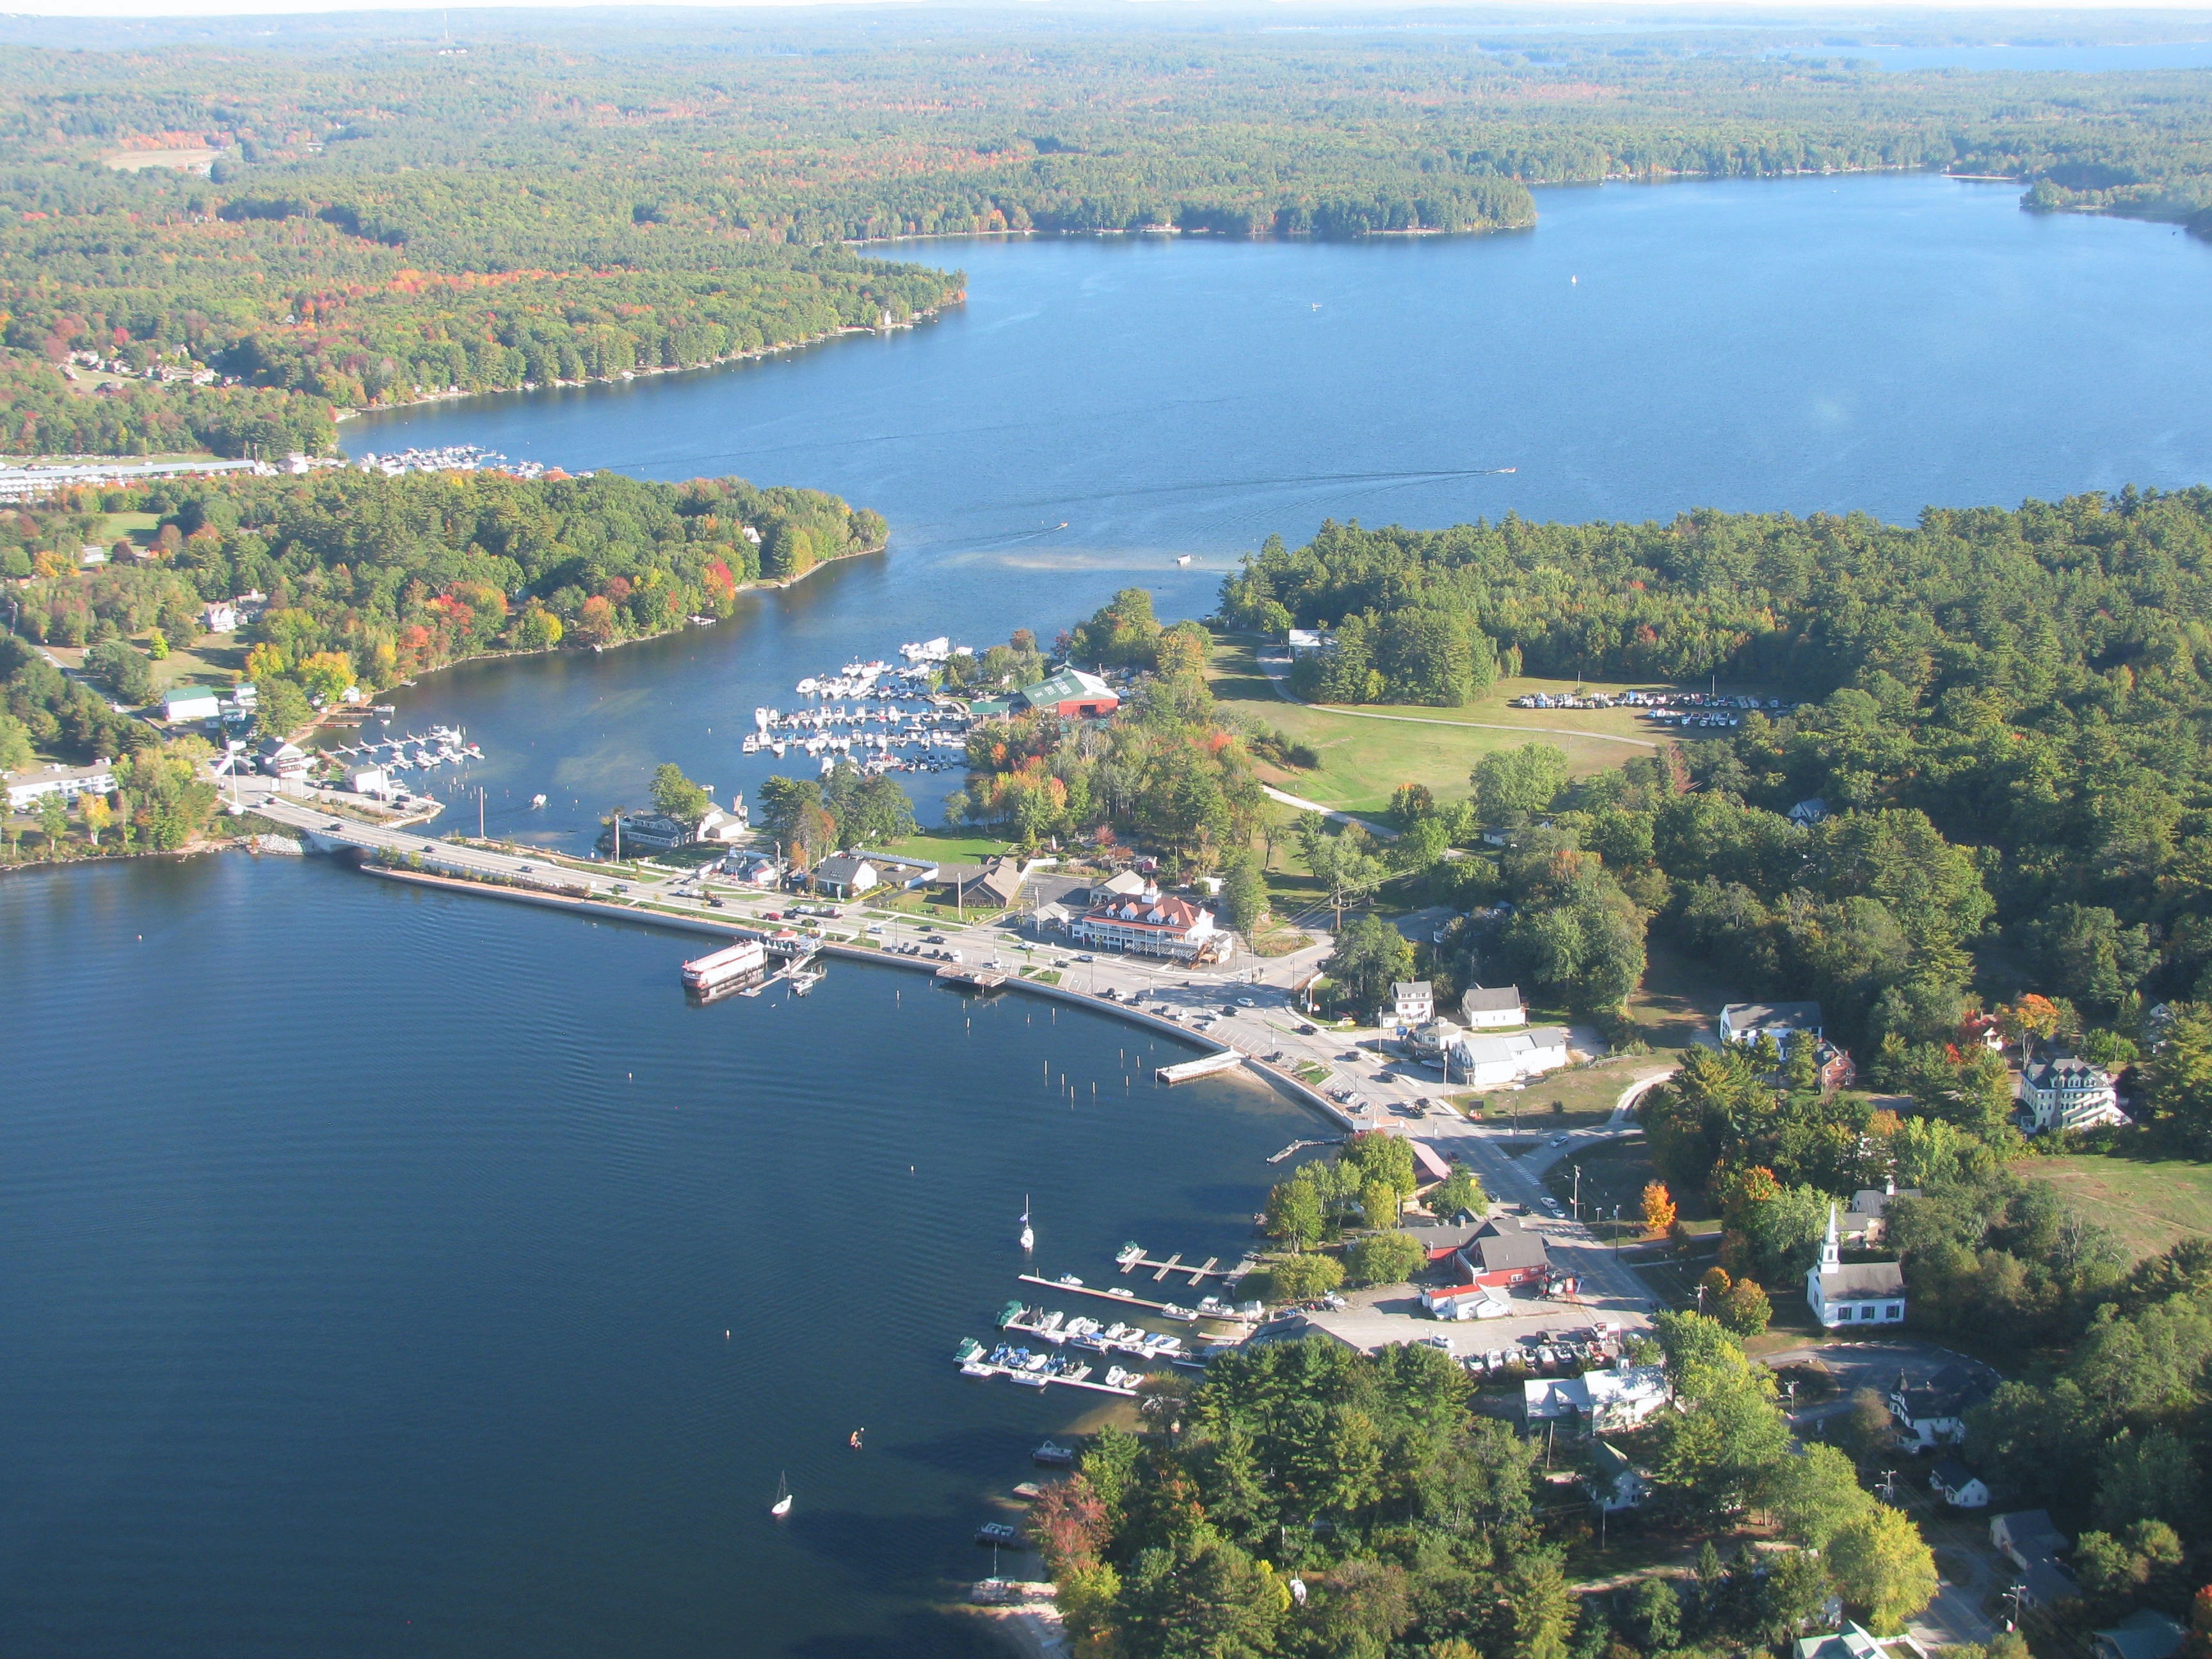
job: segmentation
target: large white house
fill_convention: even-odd
[[[1539,1027],[1520,1031],[1457,1033],[1446,1048],[1447,1081],[1476,1089],[1498,1087],[1526,1080],[1569,1064],[1569,1033],[1562,1027]]]
[[[1433,1021],[1435,1010],[1432,986],[1428,981],[1393,982],[1392,990],[1392,1019],[1401,1026],[1420,1026]]]
[[[1818,1262],[1807,1272],[1807,1299],[1815,1318],[1826,1328],[1866,1324],[1902,1324],[1905,1313],[1905,1290],[1901,1268],[1896,1261],[1842,1264],[1837,1211],[1832,1202],[1826,1231]]]
[[[1148,885],[1141,893],[1095,907],[1073,922],[1069,932],[1075,939],[1131,954],[1189,959],[1198,957],[1215,940],[1217,932],[1212,913],[1181,898],[1161,894],[1156,886]]]
[[[1718,1022],[1718,1035],[1723,1044],[1755,1042],[1761,1035],[1771,1036],[1785,1053],[1791,1040],[1801,1033],[1817,1038],[1822,1034],[1823,1017],[1820,1003],[1810,1001],[1771,1004],[1750,1003],[1723,1006]]]
[[[2074,1130],[2104,1124],[2124,1124],[2130,1121],[2118,1107],[2113,1078],[2101,1068],[2087,1061],[2070,1057],[2038,1061],[2027,1066],[2022,1075],[2020,1098],[2033,1132]]]

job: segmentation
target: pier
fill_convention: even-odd
[[[1001,970],[981,968],[970,969],[947,963],[935,969],[935,976],[939,981],[949,983],[969,985],[980,989],[996,989],[1007,983],[1008,975]]]
[[[1136,1389],[1081,1378],[1030,1372],[982,1358],[956,1361],[963,1375],[980,1377],[1004,1376],[1040,1389],[1050,1386],[1068,1387],[1128,1398],[1135,1397]]]
[[[1165,1317],[1194,1322],[1213,1320],[1233,1323],[1251,1323],[1259,1316],[1232,1310],[1200,1311],[1183,1308],[1175,1304],[1144,1299],[1126,1290],[1097,1288],[1025,1273],[1018,1275],[1018,1282],[1039,1286],[1066,1295],[1091,1297],[1108,1300],[1121,1307],[1141,1309]],[[1252,1264],[1248,1261],[1229,1274],[1222,1275],[1225,1285],[1241,1278]],[[1179,1272],[1190,1272],[1188,1267],[1178,1267]]]
[[[1234,1287],[1256,1264],[1249,1255],[1241,1260],[1235,1267],[1224,1270],[1218,1268],[1218,1257],[1209,1256],[1201,1265],[1185,1264],[1179,1251],[1165,1260],[1147,1257],[1140,1246],[1133,1243],[1125,1246],[1115,1260],[1124,1276],[1141,1269],[1152,1270],[1155,1282],[1164,1282],[1170,1273],[1186,1274],[1188,1284],[1194,1287],[1209,1276],[1222,1279],[1224,1287]]]
[[[1232,1047],[1216,1054],[1186,1061],[1159,1066],[1155,1071],[1156,1081],[1171,1085],[1235,1068],[1243,1063],[1246,1056]]]

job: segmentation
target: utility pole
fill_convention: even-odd
[[[1580,1166],[1577,1163],[1572,1168],[1574,1181],[1572,1195],[1571,1199],[1571,1210],[1576,1221],[1579,1224],[1579,1190]]]

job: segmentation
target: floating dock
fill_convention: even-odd
[[[1050,1386],[1062,1386],[1133,1399],[1137,1390],[1133,1387],[1115,1385],[1085,1377],[1079,1379],[1060,1376],[1047,1376],[994,1362],[986,1358],[960,1359],[956,1356],[955,1362],[963,1375],[980,1378],[1005,1376],[1040,1390]]]
[[[1156,1081],[1170,1085],[1226,1071],[1241,1065],[1245,1057],[1239,1050],[1231,1048],[1218,1053],[1195,1060],[1157,1067],[1155,1073]]]
[[[1260,1317],[1235,1310],[1200,1312],[1168,1303],[1145,1299],[1126,1291],[1066,1284],[1060,1280],[1025,1273],[1018,1276],[1018,1280],[1071,1296],[1084,1296],[1103,1299],[1121,1307],[1140,1309],[1166,1317],[1181,1319],[1189,1322],[1209,1321],[1249,1324]]]
[[[1248,1255],[1232,1268],[1220,1269],[1218,1257],[1210,1256],[1198,1265],[1183,1262],[1180,1251],[1164,1260],[1148,1257],[1139,1245],[1133,1243],[1125,1245],[1115,1259],[1124,1276],[1139,1270],[1151,1270],[1155,1282],[1164,1282],[1170,1273],[1182,1273],[1194,1288],[1208,1277],[1222,1279],[1224,1287],[1232,1287],[1256,1266],[1255,1260]]]
[[[980,968],[969,969],[948,963],[935,969],[935,976],[939,981],[951,983],[970,985],[981,989],[995,989],[1007,983],[1008,975],[1000,970]]]

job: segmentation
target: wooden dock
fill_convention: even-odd
[[[1120,1387],[1087,1378],[1079,1380],[1055,1376],[1042,1378],[1044,1386],[1063,1386],[1129,1398],[1136,1397],[1134,1388]],[[995,1364],[984,1359],[955,1363],[959,1364],[964,1375],[977,1376],[1036,1377],[1037,1374],[1021,1372],[1015,1368]],[[1023,1386],[1037,1386],[1034,1380]]]
[[[1002,971],[983,968],[970,969],[947,963],[935,969],[935,976],[939,981],[951,983],[970,985],[981,989],[996,989],[1007,983],[1007,975]]]
[[[1202,1263],[1194,1265],[1183,1262],[1180,1251],[1164,1260],[1148,1257],[1140,1247],[1133,1243],[1125,1247],[1116,1258],[1117,1266],[1124,1275],[1140,1270],[1151,1270],[1155,1282],[1164,1282],[1171,1273],[1185,1275],[1189,1285],[1194,1287],[1208,1278],[1220,1278],[1225,1286],[1233,1286],[1257,1265],[1254,1258],[1246,1255],[1233,1268],[1220,1269],[1218,1257],[1210,1256]]]

